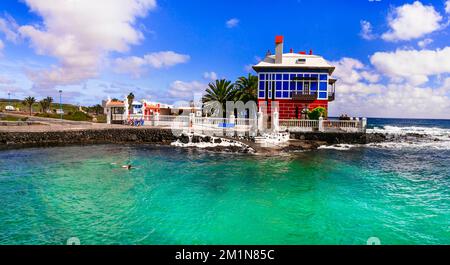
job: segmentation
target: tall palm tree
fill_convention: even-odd
[[[129,113],[132,114],[132,104],[134,100],[135,97],[133,93],[129,93],[129,95],[127,97],[128,101],[128,105]]]
[[[41,108],[41,112],[45,112],[46,111],[48,107],[48,103],[46,99],[43,99],[39,101],[40,106]]]
[[[48,111],[51,107],[52,101],[53,103],[53,98],[51,97],[47,97],[39,101],[39,103],[41,107],[42,112],[44,112]]]
[[[45,98],[46,101],[48,105],[47,106],[47,110],[50,110],[53,102],[53,98],[49,96]]]
[[[25,98],[22,103],[24,105],[29,107],[29,111],[31,117],[32,114],[32,108],[33,104],[37,101],[36,100],[34,97],[28,96],[30,97]]]
[[[238,91],[236,94],[236,100],[241,100],[245,102],[251,101],[255,101],[256,103],[257,98],[258,80],[257,76],[250,74],[249,73],[247,77],[243,76],[239,78],[236,82],[236,85],[238,89]]]
[[[225,110],[225,106],[227,101],[234,101],[236,92],[235,86],[229,80],[221,79],[214,82],[209,83],[207,90],[206,88],[206,93],[203,97],[202,100],[207,106],[209,102],[220,102],[223,112],[223,117],[227,116],[226,115]],[[214,106],[209,106],[212,107]]]

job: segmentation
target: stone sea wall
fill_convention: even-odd
[[[386,140],[386,135],[378,133],[349,133],[329,132],[325,133],[317,132],[291,132],[290,137],[291,139],[304,140],[312,141],[325,142],[330,145],[337,144],[360,144],[375,143],[382,142]]]
[[[154,128],[111,128],[109,129],[91,129],[63,131],[29,132],[0,132],[0,149],[4,149],[24,147],[39,147],[65,145],[82,144],[137,143],[144,143],[168,145],[178,140],[182,143],[186,143],[190,140],[185,136],[176,137],[170,129]],[[304,140],[299,142],[308,143],[311,147],[305,149],[315,149],[318,145],[325,144],[363,144],[377,142],[382,142],[386,140],[386,136],[382,134],[348,133],[331,133],[309,132],[307,133],[291,133],[291,139]],[[206,138],[198,140],[198,136],[194,136],[191,140],[194,143],[211,141]],[[211,142],[220,141],[220,138]],[[249,138],[246,143],[250,144]],[[298,146],[299,141],[295,142]]]
[[[170,129],[161,129],[153,128],[145,129],[125,128],[123,129],[101,129],[97,130],[91,129],[87,130],[65,131],[31,132],[0,132],[0,149],[20,147],[35,147],[64,145],[79,144],[95,144],[118,143],[144,143],[165,144],[169,144],[177,139]]]

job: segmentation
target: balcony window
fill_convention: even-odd
[[[327,92],[319,92],[319,98],[322,99],[327,99]]]
[[[277,81],[276,84],[276,89],[277,91],[282,89],[282,82],[281,81]]]

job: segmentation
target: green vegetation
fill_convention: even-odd
[[[241,101],[245,102],[257,100],[257,94],[258,80],[257,76],[250,74],[247,77],[243,76],[238,78],[238,79],[234,84],[230,81],[225,79],[217,80],[208,84],[208,88],[206,88],[206,93],[202,100],[205,103],[212,101],[218,101],[224,106],[227,101]]]
[[[253,101],[257,102],[258,77],[254,75],[250,74],[249,73],[247,77],[241,76],[236,82],[237,91],[235,100],[240,100],[244,102]]]
[[[51,97],[47,97],[39,101],[39,103],[41,107],[41,112],[47,112],[51,109],[52,101],[53,103],[53,98]]]
[[[316,108],[309,112],[308,113],[308,118],[312,120],[317,120],[321,117],[326,118],[327,116],[327,112],[325,108],[321,107],[316,107]]]
[[[68,113],[63,115],[63,119],[67,120],[78,121],[92,121],[92,117],[85,113],[80,111],[76,111],[74,112],[68,112]],[[39,113],[34,116],[43,117],[59,119],[61,117],[59,114],[53,113]]]
[[[36,99],[34,97],[28,96],[30,97],[25,98],[22,103],[25,106],[29,108],[29,115],[32,115],[33,104],[36,103]]]
[[[128,108],[131,112],[131,114],[133,110],[132,105],[133,102],[135,97],[133,93],[131,93],[127,96],[128,102]]]
[[[5,121],[27,121],[28,119],[28,117],[20,117],[8,115],[4,115],[6,116],[0,116],[0,120]]]
[[[213,105],[212,106],[213,102],[218,102],[222,105],[222,110],[225,110],[225,105],[227,101],[235,101],[237,90],[234,85],[230,81],[223,79],[210,83],[202,100],[209,109],[213,110],[219,107]],[[223,111],[223,118],[227,114]]]

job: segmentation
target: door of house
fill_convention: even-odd
[[[309,95],[310,93],[310,84],[306,82],[305,82],[303,86],[303,94]]]

